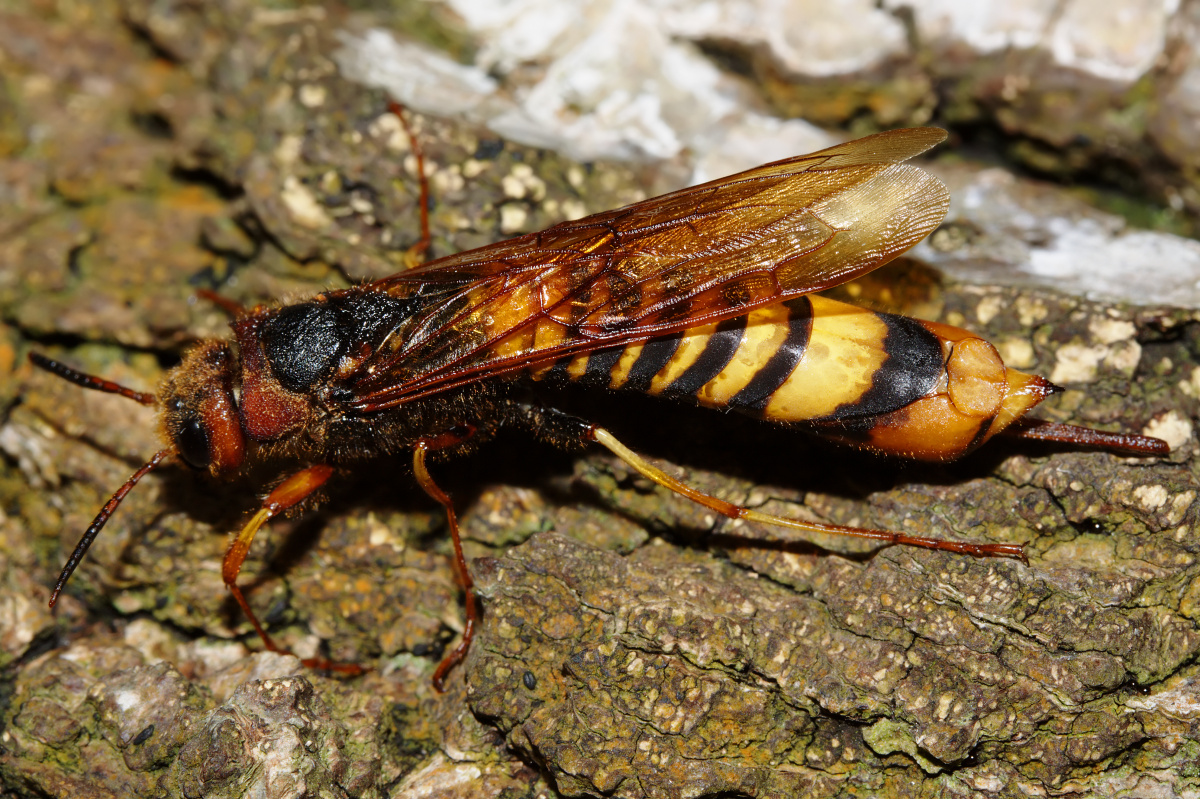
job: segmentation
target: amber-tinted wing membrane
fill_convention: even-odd
[[[881,133],[808,155],[761,166],[743,173],[446,258],[372,284],[394,296],[420,298],[418,315],[363,365],[352,385],[356,409],[376,410],[485,376],[502,374],[577,352],[648,337],[745,313],[754,308],[840,284],[884,264],[928,235],[942,219],[948,206],[948,192],[937,179],[903,161],[929,149],[946,137],[940,129],[918,128]]]

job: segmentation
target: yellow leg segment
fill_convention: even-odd
[[[287,652],[278,647],[257,618],[237,583],[241,568],[257,533],[264,524],[280,512],[301,502],[322,486],[333,473],[332,467],[323,464],[309,467],[287,478],[266,497],[261,508],[250,518],[229,546],[222,565],[223,580],[236,601],[259,635],[266,650],[274,652]],[[352,664],[338,664],[323,658],[312,658],[301,660],[308,667],[354,675],[362,673],[362,667]]]

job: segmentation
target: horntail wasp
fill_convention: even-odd
[[[313,495],[335,471],[383,454],[410,453],[417,482],[445,509],[466,604],[462,640],[433,674],[439,690],[449,669],[466,655],[478,610],[453,506],[425,467],[428,453],[465,451],[510,426],[566,447],[598,442],[643,476],[729,518],[974,555],[1026,559],[1021,545],[962,542],[794,520],[727,503],[676,480],[621,444],[609,431],[534,400],[530,385],[575,383],[640,392],[792,425],[869,450],[938,462],[958,458],[998,434],[1105,448],[1135,455],[1165,455],[1165,441],[1022,418],[1056,388],[1045,379],[1007,368],[991,344],[961,328],[858,308],[813,295],[878,268],[925,238],[942,220],[950,200],[943,183],[906,161],[943,141],[945,131],[919,127],[882,133],[431,262],[372,283],[322,293],[298,304],[241,311],[231,324],[236,348],[223,341],[201,341],[165,377],[155,396],[136,392],[34,354],[34,363],[83,387],[113,392],[159,408],[164,446],[117,491],[84,534],[59,575],[51,605],[105,523],[140,478],[164,462],[178,462],[219,479],[239,479],[268,455],[297,464],[234,539],[223,562],[223,580],[269,650],[277,649],[236,583],[254,535],[266,520]]]

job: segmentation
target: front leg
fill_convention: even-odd
[[[229,546],[222,564],[223,581],[263,642],[267,651],[286,653],[284,649],[278,647],[257,618],[238,585],[237,580],[255,535],[262,525],[281,512],[298,504],[310,496],[326,482],[333,473],[333,466],[321,464],[304,469],[289,477],[274,489],[263,501],[262,506],[246,524]],[[355,665],[334,664],[322,658],[303,659],[305,666],[354,674],[361,673],[362,668]]]

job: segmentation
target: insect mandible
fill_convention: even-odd
[[[372,283],[316,295],[305,302],[243,312],[231,322],[234,342],[203,341],[187,352],[153,395],[142,394],[35,354],[34,363],[83,387],[116,393],[159,408],[163,448],[133,474],[101,510],[68,559],[54,589],[51,606],[110,515],[142,476],[165,462],[178,462],[219,479],[241,478],[267,454],[296,464],[234,539],[223,561],[223,580],[269,650],[278,649],[237,586],[238,575],[257,530],[273,516],[313,495],[335,471],[379,455],[410,453],[417,482],[445,509],[466,605],[462,639],[433,673],[436,687],[468,650],[478,614],[453,505],[425,467],[428,453],[465,451],[510,426],[562,445],[598,442],[644,476],[727,517],[981,556],[1025,559],[1021,545],[961,542],[788,519],[725,502],[676,480],[623,445],[607,430],[562,412],[537,397],[539,385],[578,383],[635,391],[807,428],[820,435],[878,452],[936,461],[956,459],[999,433],[1154,456],[1169,451],[1163,440],[1026,419],[1025,413],[1057,389],[1045,379],[1007,368],[991,344],[961,328],[871,311],[812,295],[878,268],[924,238],[940,223],[948,207],[948,191],[937,179],[906,161],[944,140],[942,129],[916,128],[882,133],[441,259]]]

